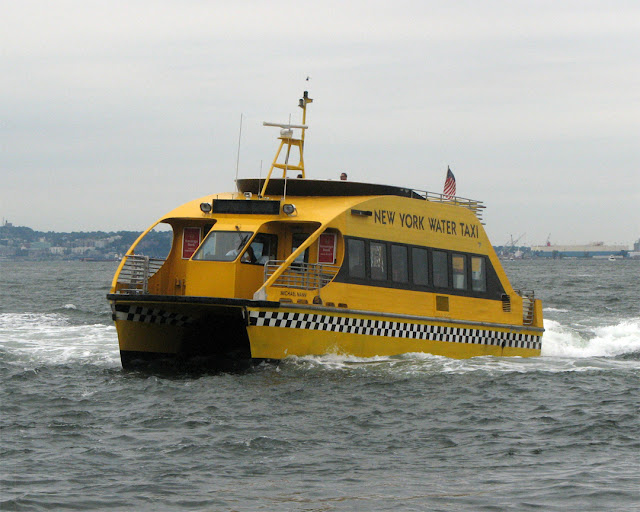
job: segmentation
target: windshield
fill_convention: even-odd
[[[231,261],[235,260],[251,236],[253,232],[239,231],[211,231],[192,258],[193,260],[210,261]]]

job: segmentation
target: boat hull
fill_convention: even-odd
[[[358,357],[391,356],[409,353],[427,353],[455,358],[467,358],[481,356],[540,356],[541,332],[516,326],[511,327],[432,318],[327,309],[321,312],[308,308],[295,307],[289,308],[268,309],[264,308],[250,310],[248,331],[251,342],[252,356],[257,358],[280,359],[293,355],[300,356],[332,353],[352,355]]]
[[[123,368],[133,368],[153,364],[195,365],[216,368],[242,367],[257,361],[282,359],[289,356],[340,354],[360,357],[389,356],[418,352],[456,358],[467,358],[481,356],[514,356],[527,357],[540,355],[542,330],[531,327],[480,323],[443,318],[431,318],[310,306],[284,305],[275,302],[197,297],[139,296],[118,295],[108,295],[112,304],[114,321],[117,329]]]
[[[253,360],[247,335],[246,301],[230,299],[214,299],[198,297],[108,294],[112,309],[112,315],[118,335],[121,360],[124,368],[129,369],[150,366],[169,366],[185,367],[200,366],[225,369],[245,366]]]

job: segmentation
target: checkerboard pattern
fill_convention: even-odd
[[[163,324],[175,326],[182,326],[186,325],[192,321],[191,317],[178,313],[165,311],[160,309],[126,305],[120,304],[112,305],[112,320],[124,320],[136,322],[159,324]]]
[[[250,325],[341,332],[347,332],[356,334],[462,343],[533,349],[541,349],[541,336],[509,332],[496,331],[484,329],[450,327],[404,322],[397,322],[315,314],[268,311],[250,311]]]

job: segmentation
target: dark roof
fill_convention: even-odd
[[[288,178],[286,182],[286,194],[293,196],[351,196],[388,195],[424,199],[426,198],[411,189],[387,185],[337,180],[316,180],[297,178]],[[264,185],[265,180],[256,178],[237,179],[238,190],[243,193],[247,191],[257,195]],[[281,178],[271,178],[268,185],[265,195],[284,195],[284,188],[285,180]]]

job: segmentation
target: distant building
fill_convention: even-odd
[[[605,243],[597,242],[592,244],[582,245],[554,245],[532,246],[531,250],[534,255],[540,257],[565,257],[588,258],[608,257],[610,255],[623,255],[629,251],[629,246],[623,245],[603,245]]]
[[[89,252],[93,248],[85,246],[83,247],[75,247],[71,248],[71,253],[77,255],[83,255]]]
[[[36,242],[31,242],[30,245],[30,250],[45,250],[45,251],[50,249],[51,245],[49,242],[43,241],[40,241]]]
[[[9,257],[14,256],[17,252],[17,248],[12,246],[4,246],[0,245],[0,257]]]

